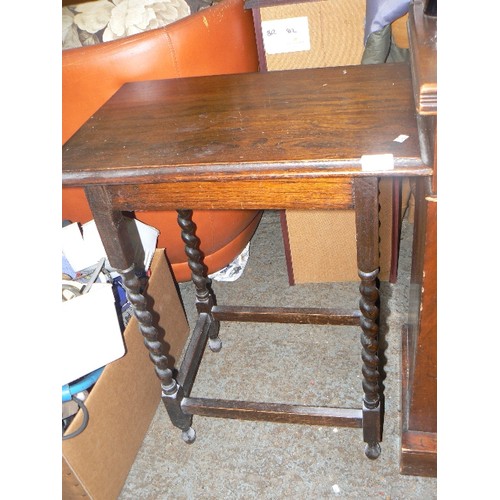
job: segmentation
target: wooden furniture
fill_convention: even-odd
[[[162,388],[162,397],[173,424],[181,429],[185,441],[193,442],[192,415],[197,415],[308,424],[362,427],[367,457],[374,459],[380,454],[382,396],[379,385],[378,356],[378,180],[386,176],[430,177],[432,170],[421,161],[409,66],[402,63],[190,78],[130,83],[123,86],[63,147],[63,185],[83,186],[111,264],[121,273]],[[358,267],[360,279],[360,303],[351,309],[317,308],[230,307],[216,304],[203,264],[203,256],[191,217],[192,209],[276,209],[299,208],[354,209],[356,213]],[[190,394],[206,344],[215,352],[221,348],[219,329],[221,321],[279,322],[361,326],[361,366],[363,378],[359,409],[192,398]],[[159,210],[176,209],[196,291],[198,320],[175,379],[134,271],[133,252],[124,226],[122,211]],[[300,374],[297,366],[297,391],[300,391]],[[409,137],[402,142],[393,140],[403,134]]]
[[[414,241],[413,245],[408,324],[403,328],[402,343],[402,428],[400,469],[403,474],[436,476],[437,471],[437,300],[437,165],[435,161],[436,151],[437,89],[436,69],[437,43],[436,18],[424,15],[424,3],[416,1],[410,5],[408,29],[411,53],[411,64],[415,103],[421,140],[422,159],[435,170],[432,179],[414,179],[413,188],[415,200]]]

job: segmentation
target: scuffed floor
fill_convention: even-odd
[[[227,499],[340,498],[430,500],[436,498],[436,479],[399,475],[400,382],[400,333],[407,316],[411,246],[411,225],[404,221],[398,283],[381,283],[381,307],[386,319],[381,325],[381,339],[385,347],[383,378],[386,408],[381,456],[373,462],[365,457],[361,429],[356,429],[232,420],[195,416],[192,424],[198,436],[192,445],[183,443],[179,430],[172,426],[161,402],[119,498],[123,500]],[[350,407],[360,407],[362,394],[359,331],[354,327],[344,327],[303,325],[224,323],[221,328],[222,350],[218,353],[206,351],[191,396]],[[213,283],[219,304],[325,306],[356,307],[358,300],[358,283],[312,284],[289,287],[278,212],[268,211],[264,216],[250,247],[250,257],[243,276],[234,283]],[[194,288],[188,283],[180,286],[185,304],[194,303]]]

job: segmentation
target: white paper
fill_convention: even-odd
[[[102,258],[107,256],[105,251],[94,220],[91,220],[81,226],[81,231],[78,223],[71,224],[63,228],[62,233],[62,251],[71,266],[76,272],[94,266]],[[132,243],[135,249],[136,264],[141,264],[138,258],[143,256],[143,263],[145,270],[149,269],[156,247],[157,239],[159,234],[158,230],[135,219],[127,218],[126,223],[128,228]],[[105,267],[110,269],[109,260],[106,261]],[[135,237],[139,234],[139,240]]]
[[[385,171],[394,169],[394,158],[393,154],[374,154],[372,155],[363,155],[361,158],[361,166],[363,171]]]
[[[400,134],[399,136],[394,139],[394,142],[402,143],[406,141],[409,137],[408,135],[404,134]]]
[[[262,21],[261,24],[264,47],[266,54],[276,54],[303,51],[310,51],[310,41],[308,19],[306,16],[300,17]]]
[[[115,305],[115,300],[111,284],[103,283],[95,283],[87,293],[62,303],[61,330],[59,342],[61,349],[61,385],[68,384],[121,357],[125,354],[125,348]],[[67,280],[67,283],[80,288],[83,284]]]

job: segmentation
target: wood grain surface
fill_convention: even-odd
[[[430,171],[421,162],[409,66],[403,64],[384,64],[175,79],[130,83],[124,85],[63,147],[63,185],[153,183],[190,181],[194,180],[219,181],[369,175],[361,169],[361,155],[393,153],[395,166],[390,172],[382,171],[380,175],[430,175]],[[402,133],[409,138],[401,143],[393,141]]]

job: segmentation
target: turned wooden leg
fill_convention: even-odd
[[[362,315],[360,319],[362,332],[361,337],[363,367],[362,368],[363,380],[362,384],[364,393],[363,404],[363,430],[364,440],[367,444],[365,452],[368,458],[374,459],[378,457],[380,453],[381,410],[379,388],[379,380],[378,333],[378,311],[377,303],[379,295],[376,280],[378,269],[370,273],[358,272],[361,279],[360,290],[361,294],[360,307]]]
[[[159,338],[159,334],[157,329],[153,324],[153,320],[152,315],[147,308],[145,296],[141,292],[141,286],[133,267],[126,270],[119,270],[128,299],[132,305],[134,314],[137,319],[140,330],[144,338],[144,343],[149,352],[149,356],[155,367],[155,371],[161,382],[162,392],[162,399],[171,420],[174,425],[182,430],[182,437],[186,442],[190,443],[195,440],[195,431],[191,428],[192,420],[192,415],[184,413],[181,409],[181,402],[184,396],[183,389],[173,377],[172,372],[168,366],[168,360],[163,351],[163,346]]]
[[[178,223],[181,228],[181,236],[185,244],[185,251],[188,258],[188,264],[191,270],[192,276],[192,280],[195,286],[196,298],[196,305],[198,313],[207,313],[209,317],[208,344],[209,348],[214,352],[220,351],[222,347],[222,343],[219,337],[220,322],[213,317],[212,308],[215,304],[215,297],[210,287],[211,281],[207,275],[207,269],[203,262],[203,254],[199,249],[200,241],[195,233],[196,227],[192,220],[192,210],[178,210]]]
[[[86,195],[93,213],[95,222],[111,266],[121,275],[126,292],[134,314],[137,319],[140,331],[144,338],[144,343],[149,352],[149,356],[154,365],[155,372],[160,380],[162,389],[162,399],[173,424],[182,430],[182,437],[187,442],[194,442],[195,434],[191,427],[192,415],[183,413],[180,405],[183,395],[182,389],[174,378],[171,370],[168,365],[168,358],[164,353],[158,330],[154,325],[152,315],[148,308],[146,298],[142,292],[140,282],[135,272],[136,268],[134,250],[130,242],[131,227],[120,211],[111,209],[111,199],[105,188],[100,186],[86,187]]]
[[[378,210],[378,178],[364,177],[354,180],[357,244],[358,273],[361,279],[360,288],[361,297],[359,305],[361,314],[361,329],[363,389],[364,393],[363,402],[363,437],[366,444],[365,453],[368,458],[375,459],[380,455],[381,425],[381,408],[379,378],[378,336],[378,326],[379,310],[378,306],[379,292],[377,282],[377,278],[379,271],[379,238],[378,229],[379,225]]]

